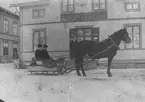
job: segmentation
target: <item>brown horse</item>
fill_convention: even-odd
[[[119,46],[122,40],[123,41],[126,43],[130,43],[131,41],[131,40],[126,29],[124,28],[125,29],[121,29],[116,32],[115,32],[110,36],[106,39],[100,42],[93,41],[87,40],[80,41],[80,42],[75,45],[76,46],[69,50],[71,51],[69,52],[73,53],[71,57],[72,58],[76,59],[75,60],[76,71],[79,77],[80,75],[81,77],[81,73],[79,72],[80,68],[81,68],[83,76],[86,76],[86,74],[84,70],[83,65],[84,56],[87,55],[91,57],[94,57],[94,59],[108,58],[108,66],[107,73],[110,78],[112,75],[110,71],[111,64],[114,57],[117,53],[117,50],[119,50]]]

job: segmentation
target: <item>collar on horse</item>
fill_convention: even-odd
[[[120,49],[118,45],[116,43],[112,38],[111,36],[108,36],[112,43],[111,46],[109,46],[110,49],[113,45],[114,46],[119,50]]]

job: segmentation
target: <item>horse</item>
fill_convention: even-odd
[[[122,28],[124,29],[119,29],[119,30],[115,32],[107,38],[106,39],[99,42],[91,40],[83,40],[74,45],[76,47],[74,47],[70,49],[70,53],[73,53],[71,57],[73,59],[74,59],[76,70],[78,76],[81,76],[80,69],[80,67],[83,75],[84,76],[86,76],[86,74],[83,67],[83,61],[85,56],[88,55],[89,57],[93,57],[93,59],[109,58],[108,59],[108,66],[107,71],[108,77],[112,77],[111,70],[110,72],[111,68],[111,64],[114,57],[117,53],[118,49],[119,51],[119,46],[121,42],[122,41],[128,44],[129,43],[131,43],[131,40],[126,29],[127,28]]]

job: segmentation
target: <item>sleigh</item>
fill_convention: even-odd
[[[61,75],[65,73],[69,70],[71,66],[66,66],[68,65],[70,61],[67,61],[68,58],[66,57],[59,57],[59,58],[55,60],[56,66],[50,67],[52,68],[47,67],[42,64],[42,61],[36,61],[36,64],[33,65],[28,67],[28,71],[32,74],[40,74],[38,75],[43,74],[50,74],[57,75],[61,74]]]

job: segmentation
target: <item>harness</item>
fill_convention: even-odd
[[[96,59],[95,58],[95,57],[106,51],[114,46],[118,49],[121,49],[119,47],[112,38],[110,35],[109,38],[110,39],[112,43],[109,47],[108,45],[107,48],[100,52],[91,57],[91,60],[85,62],[82,64],[86,64]]]

